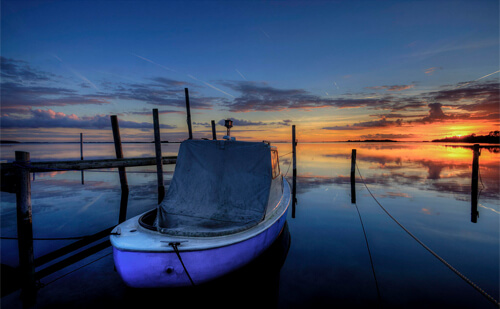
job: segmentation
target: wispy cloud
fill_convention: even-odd
[[[382,90],[391,91],[400,91],[407,90],[415,87],[414,86],[413,84],[409,85],[400,85],[382,86],[378,86],[366,87],[366,89]]]
[[[381,128],[386,127],[401,126],[403,122],[402,119],[398,119],[394,121],[390,121],[388,120],[384,117],[383,117],[378,120],[372,121],[361,122],[350,125],[334,126],[328,127],[324,127],[321,129],[328,130],[359,130],[368,129]]]
[[[82,74],[75,70],[69,67],[68,68],[72,73],[78,77],[83,81],[88,84],[93,88],[96,90],[99,90],[97,86],[84,76]]]
[[[21,83],[28,82],[33,83],[38,82],[42,82],[53,81],[55,78],[57,76],[51,73],[38,70],[31,67],[27,62],[20,60],[13,59],[0,56],[0,74],[4,82],[6,80],[8,81]]]
[[[415,134],[390,134],[382,133],[378,133],[376,134],[371,134],[361,135],[360,138],[373,139],[399,139],[410,138],[415,137]]]
[[[260,30],[268,39],[272,39],[271,38],[261,27]]]
[[[233,98],[235,98],[236,97],[232,95],[210,84],[204,81],[200,80],[193,76],[189,74],[187,76],[194,80],[198,81],[213,89],[222,93]]]
[[[226,105],[230,111],[235,112],[266,111],[283,111],[289,109],[302,109],[306,110],[316,108],[334,107],[339,108],[352,108],[365,107],[369,106],[375,108],[387,108],[395,102],[388,98],[360,99],[342,98],[330,98],[316,95],[302,89],[280,89],[269,86],[265,83],[225,81],[221,83],[225,86],[239,92],[240,96],[236,97],[233,101],[227,102]]]
[[[31,85],[24,85],[20,83],[8,82],[2,82],[1,86],[2,88],[1,95],[2,107],[2,111],[17,109],[24,109],[34,107],[61,106],[76,105],[86,105],[90,104],[99,105],[112,103],[110,102],[111,97],[104,94],[92,94],[83,95],[74,90],[60,87],[54,87]]]
[[[234,126],[257,126],[272,125],[285,126],[289,126],[292,121],[288,119],[281,121],[276,122],[272,122],[254,121],[241,119],[231,118],[232,121]],[[218,123],[219,125],[223,126],[225,123],[225,119],[221,119]]]
[[[442,70],[442,67],[433,67],[429,68],[424,71],[426,73],[424,74],[431,75],[435,72],[435,71],[439,69],[440,70]]]
[[[110,115],[97,115],[90,117],[81,117],[81,118],[74,114],[69,115],[64,113],[54,111],[50,109],[36,109],[30,111],[30,116],[21,118],[12,116],[2,116],[0,124],[1,128],[72,128],[98,129],[111,128]],[[148,129],[153,129],[153,124],[146,122],[137,122],[124,120],[120,120],[120,127],[123,128]],[[160,123],[160,128],[171,129],[176,128],[177,127]]]
[[[64,62],[61,58],[54,54],[52,54],[53,57],[63,64],[63,66],[73,74],[79,78],[85,83],[86,83],[96,90],[99,90],[98,87],[87,78],[80,73]]]
[[[494,46],[498,46],[499,40],[498,38],[488,38],[490,39],[475,40],[477,41],[467,40],[462,40],[454,42],[438,42],[433,46],[426,49],[422,49],[413,53],[408,55],[410,57],[419,57],[424,58],[433,56],[437,54],[461,50],[475,49],[479,49]]]
[[[247,80],[245,76],[237,69],[234,70],[246,81]]]
[[[150,116],[152,115],[152,110],[143,110],[145,111],[126,112],[123,114],[131,115]],[[186,111],[178,110],[159,110],[158,112],[160,115],[165,114],[184,114],[185,112]]]
[[[136,54],[130,52],[130,54],[145,61],[149,62],[159,67],[169,71],[176,72],[176,71],[168,67],[164,66],[149,59]]]
[[[473,82],[478,81],[482,79],[486,78],[490,76],[500,72],[500,70],[497,70],[497,71],[490,73],[477,79],[473,81],[462,84],[457,86],[455,89],[461,88],[466,86]]]

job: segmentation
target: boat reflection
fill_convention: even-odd
[[[291,242],[291,238],[287,221],[280,235],[272,245],[261,255],[244,267],[211,282],[192,287],[157,289],[129,289],[123,302],[120,306],[138,308],[150,304],[166,306],[176,308],[201,308],[211,306],[219,308],[253,307],[257,308],[266,307],[276,307],[278,303],[280,271],[287,257]]]

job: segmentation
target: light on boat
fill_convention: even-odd
[[[230,136],[230,128],[233,127],[233,121],[230,119],[226,119],[225,122],[224,126],[227,128],[227,136]]]

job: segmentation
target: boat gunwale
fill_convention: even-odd
[[[265,217],[263,221],[256,225],[248,229],[231,234],[216,236],[177,236],[165,234],[151,230],[140,225],[139,218],[154,210],[149,210],[134,217],[122,223],[113,229],[110,239],[113,249],[126,252],[161,253],[167,253],[174,252],[173,248],[167,244],[174,242],[182,242],[178,247],[180,252],[200,251],[220,248],[243,242],[259,235],[267,230],[280,220],[280,218],[286,214],[291,200],[291,194],[290,185],[283,176],[283,182],[285,182],[280,200],[276,205]],[[124,248],[120,243],[123,237],[131,237],[137,238],[141,237],[153,243],[161,243],[164,245],[153,249],[141,249],[137,247],[131,248]],[[127,234],[116,234],[120,226],[121,233],[128,229]],[[124,243],[130,244],[130,241],[123,240]],[[151,246],[143,246],[146,248],[151,248]],[[280,206],[283,206],[280,212]],[[136,230],[133,232],[129,231]]]

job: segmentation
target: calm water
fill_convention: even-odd
[[[363,307],[381,304],[386,307],[442,307],[489,308],[494,306],[424,249],[387,216],[368,192],[357,173],[356,196],[371,252],[377,283],[374,277],[362,228],[356,207],[351,201],[350,179],[351,149],[357,149],[357,162],[364,181],[375,197],[397,220],[444,259],[495,298],[499,300],[500,168],[499,147],[484,148],[479,158],[480,170],[478,217],[477,223],[471,223],[471,197],[472,149],[468,146],[422,143],[371,144],[365,143],[332,143],[328,144],[298,144],[297,206],[295,219],[289,211],[288,226],[291,237],[290,249],[277,278],[262,275],[256,284],[272,291],[274,302],[279,308],[302,307]],[[120,203],[120,189],[118,173],[112,170],[85,171],[83,186],[81,172],[65,171],[36,174],[32,187],[34,237],[62,237],[86,235],[97,232],[117,223]],[[130,191],[128,218],[154,207],[157,198],[155,167],[127,168]],[[29,151],[33,161],[71,159],[80,159],[79,144],[25,144],[21,145],[2,145],[0,159],[12,161],[15,150]],[[16,236],[15,195],[1,192],[1,236]],[[113,144],[84,144],[85,159],[114,158]],[[17,266],[17,245],[15,240],[1,240],[1,263],[13,267]],[[154,144],[123,144],[125,157],[154,156]],[[291,183],[291,145],[275,144],[279,147],[281,168]],[[35,241],[35,256],[41,256],[72,241]],[[164,144],[163,155],[176,155],[178,144]],[[172,176],[174,166],[168,165],[164,167],[167,185]],[[376,283],[380,291],[380,300],[377,294]]]

